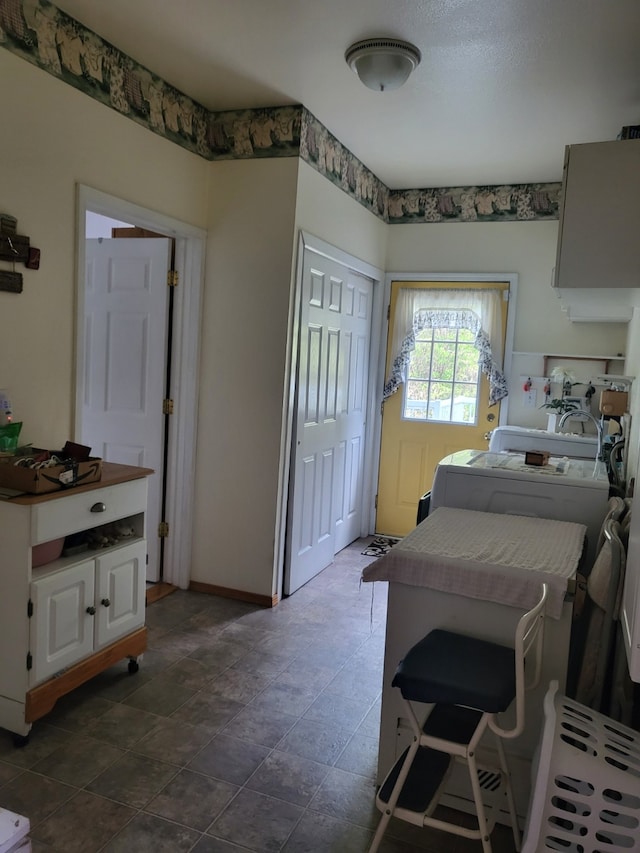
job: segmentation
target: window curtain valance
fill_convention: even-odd
[[[494,289],[481,289],[473,290],[400,288],[397,295],[391,344],[393,357],[391,369],[384,386],[383,399],[390,397],[406,379],[406,369],[415,346],[415,338],[424,328],[464,328],[470,330],[475,336],[474,344],[479,353],[479,367],[489,380],[489,404],[493,405],[508,395],[506,379],[501,367],[503,357],[501,307],[502,291]]]

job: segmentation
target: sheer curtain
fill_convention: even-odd
[[[479,353],[479,366],[489,379],[489,403],[493,405],[508,395],[506,379],[501,367],[503,355],[501,309],[502,291],[494,289],[432,289],[400,288],[397,296],[393,329],[391,331],[391,342],[393,358],[391,369],[384,386],[383,399],[390,397],[406,379],[406,370],[418,333],[426,328],[466,328],[476,335],[474,344]]]

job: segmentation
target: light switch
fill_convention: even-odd
[[[535,408],[536,404],[536,389],[530,389],[524,392],[523,397],[523,404],[525,408]]]

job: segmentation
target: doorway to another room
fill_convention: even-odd
[[[78,296],[75,436],[79,442],[92,447],[93,453],[111,462],[150,468],[147,521],[147,582],[187,587],[189,583],[195,442],[197,373],[195,369],[199,331],[199,312],[204,249],[204,232],[81,186],[78,207]]]
[[[165,456],[170,424],[167,402],[170,398],[172,288],[168,286],[174,249],[171,239],[88,212],[86,218],[85,357],[81,443],[92,448],[92,453],[106,461],[152,469],[154,473],[148,477],[147,517],[147,582],[157,582],[163,579],[164,509],[166,498]]]

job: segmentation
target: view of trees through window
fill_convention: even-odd
[[[444,328],[430,328],[422,331],[416,338],[415,349],[411,355],[404,391],[403,417],[408,419],[471,424],[476,424],[476,418],[479,382],[478,352],[474,345],[475,334],[466,329]]]

